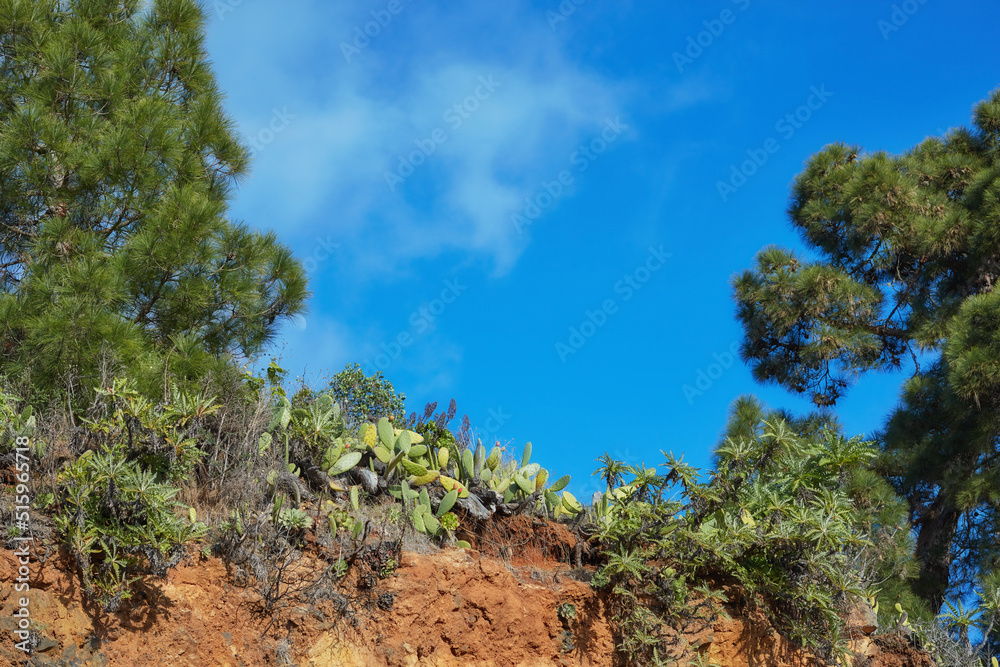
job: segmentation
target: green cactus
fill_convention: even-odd
[[[522,468],[526,467],[529,464],[532,451],[532,443],[528,441],[525,445],[522,456],[521,465]]]
[[[486,466],[494,473],[500,465],[502,458],[501,448],[494,446],[489,455],[486,461]]]
[[[569,492],[565,490],[562,494],[562,503],[566,510],[575,515],[583,511],[583,505]]]
[[[355,511],[359,511],[360,505],[359,490],[357,486],[352,486],[350,489],[350,501],[352,506]]]
[[[387,464],[386,469],[384,474],[384,478],[388,480],[390,476],[393,471],[405,456],[405,452],[399,452],[393,456]]]
[[[394,447],[396,451],[401,451],[405,453],[409,456],[412,446],[412,435],[410,431],[402,431],[395,439]]]
[[[333,468],[336,463],[344,452],[344,447],[342,442],[335,442],[335,443],[326,448],[324,452],[323,460],[320,466],[325,471]]]
[[[413,476],[408,480],[412,486],[423,486],[432,483],[440,477],[440,473],[437,471],[428,471],[427,475],[419,476]]]
[[[440,533],[441,529],[441,524],[439,520],[431,514],[429,510],[424,512],[423,519],[427,534],[434,536]]]
[[[416,491],[411,489],[407,481],[403,480],[400,485],[401,490],[402,498],[405,502],[415,500],[419,497],[419,493]]]
[[[472,450],[466,449],[462,451],[461,459],[462,463],[461,469],[462,473],[462,478],[465,480],[470,480],[475,477],[474,462],[474,456]]]
[[[333,466],[325,471],[331,476],[336,476],[345,473],[359,463],[362,457],[362,452],[349,452],[340,457]]]
[[[540,464],[536,463],[531,463],[521,467],[519,471],[522,476],[528,479],[538,474],[541,470]]]
[[[450,511],[457,501],[459,494],[458,490],[453,490],[446,493],[439,506],[436,515],[439,518]]]
[[[459,498],[465,498],[469,496],[469,492],[465,485],[454,479],[445,475],[441,475],[439,478],[441,485],[446,491],[458,490],[459,494]]]
[[[421,477],[428,474],[427,468],[404,457],[399,462],[401,466],[406,472],[408,474],[417,477]]]
[[[417,531],[426,534],[427,530],[423,520],[423,509],[421,505],[414,509],[412,516],[412,522]]]
[[[476,447],[473,459],[473,477],[481,477],[482,472],[485,465],[486,455],[485,449],[480,440]]]
[[[395,442],[396,440],[391,422],[386,418],[382,416],[377,425],[377,432],[378,438],[382,445],[391,451],[394,451]]]
[[[555,493],[563,490],[568,484],[571,480],[571,477],[569,475],[565,475],[552,484],[549,490]]]
[[[535,487],[531,481],[521,473],[515,473],[514,477],[514,481],[517,487],[526,494],[529,494],[533,492]]]

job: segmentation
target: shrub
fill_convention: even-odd
[[[120,444],[97,452],[87,451],[63,470],[59,477],[60,500],[55,522],[80,567],[85,591],[109,612],[115,611],[134,593],[134,584],[149,576],[162,577],[180,561],[185,543],[205,534],[204,524],[190,523],[177,517],[175,511],[180,505],[172,500],[178,489],[156,481],[153,472],[142,470],[138,462],[125,460],[126,448]]]
[[[329,389],[335,399],[343,405],[346,423],[353,428],[365,422],[376,422],[384,416],[396,422],[401,422],[405,414],[404,402],[406,394],[397,394],[391,382],[384,378],[380,370],[367,377],[358,364],[351,364],[334,376],[329,385]]]
[[[716,450],[716,470],[703,483],[695,469],[667,453],[662,476],[655,468],[625,465],[607,458],[599,472],[612,481],[628,477],[626,485],[611,486],[591,512],[591,520],[600,528],[599,539],[605,561],[594,580],[595,586],[611,591],[614,617],[620,631],[620,646],[630,659],[645,664],[663,664],[674,640],[663,633],[663,623],[687,619],[697,612],[711,619],[721,612],[721,594],[711,592],[705,583],[734,580],[740,584],[746,599],[766,610],[779,629],[820,655],[836,661],[847,654],[841,615],[849,604],[868,594],[872,573],[858,565],[877,549],[871,538],[876,514],[894,498],[862,502],[851,494],[850,482],[877,454],[873,445],[858,438],[847,439],[832,430],[815,430],[813,421],[790,422],[774,414],[768,415],[752,398],[737,402],[727,438]]]

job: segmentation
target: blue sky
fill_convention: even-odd
[[[705,468],[733,398],[752,391],[775,407],[808,410],[808,403],[776,387],[756,386],[740,361],[729,356],[740,336],[729,282],[768,244],[799,247],[785,214],[790,184],[808,156],[834,140],[860,144],[866,150],[904,151],[929,135],[969,122],[972,106],[1000,84],[1000,43],[995,38],[1000,9],[995,2],[925,0],[823,3],[749,0],[643,3],[584,0],[448,4],[409,0],[274,3],[244,0],[207,0],[208,45],[230,114],[255,153],[253,174],[241,187],[231,215],[258,228],[275,229],[307,265],[313,295],[308,316],[284,328],[276,353],[286,368],[315,384],[353,361],[384,372],[418,412],[427,401],[456,400],[485,438],[519,447],[531,440],[535,459],[556,474],[573,474],[572,491],[587,499],[597,488],[594,459],[606,451],[630,462],[660,463],[662,448]],[[896,401],[901,376],[864,377],[837,410],[849,433],[872,433]]]

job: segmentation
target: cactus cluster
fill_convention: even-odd
[[[385,467],[383,475],[390,482],[389,493],[404,502],[420,500],[420,487],[440,487],[447,494],[441,502],[448,503],[445,512],[437,511],[441,517],[460,499],[469,498],[471,488],[489,490],[499,495],[505,504],[522,501],[537,493],[547,515],[557,519],[561,516],[574,516],[583,511],[583,507],[572,494],[564,490],[571,478],[566,475],[547,487],[549,472],[536,463],[531,463],[532,446],[530,442],[526,444],[520,461],[503,461],[502,449],[496,445],[488,454],[480,440],[475,447],[462,449],[455,457],[447,447],[433,448],[424,444],[424,437],[413,431],[393,428],[388,419],[381,419],[378,424],[366,424],[361,427],[361,441]],[[433,526],[437,523],[432,515],[429,523]],[[427,534],[437,534],[435,530],[426,530]],[[420,529],[419,517],[414,523]]]
[[[496,445],[489,453],[480,441],[461,449],[438,438],[428,441],[414,429],[396,428],[388,418],[360,425],[355,437],[347,432],[339,404],[326,394],[316,397],[307,407],[294,409],[285,396],[279,396],[269,428],[258,440],[258,449],[263,455],[277,440],[284,445],[285,470],[273,471],[267,481],[275,488],[289,476],[311,483],[314,490],[349,494],[355,512],[359,509],[359,484],[370,496],[386,493],[400,502],[417,532],[451,541],[460,526],[456,508],[484,519],[503,505],[505,515],[517,512],[540,512],[553,519],[579,516],[584,507],[565,489],[570,480],[568,475],[549,484],[549,472],[531,461],[532,445],[528,442],[519,460],[504,460],[503,449]],[[334,531],[344,528],[357,538],[363,527],[345,511],[324,504],[323,511]],[[296,451],[306,450],[315,463],[291,460],[292,442]],[[297,483],[292,490],[296,509],[302,503]],[[322,479],[325,489],[316,489],[316,478]]]

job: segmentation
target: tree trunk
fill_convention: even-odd
[[[916,546],[916,557],[920,565],[920,572],[915,587],[915,592],[928,603],[934,613],[938,613],[942,607],[950,581],[950,567],[952,560],[951,546],[957,531],[961,513],[940,490],[931,504],[917,510],[915,523],[919,531]]]

